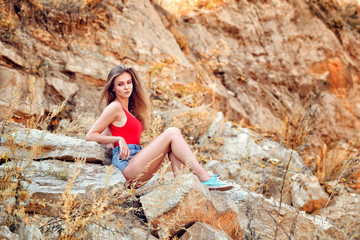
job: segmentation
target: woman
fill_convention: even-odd
[[[151,179],[160,167],[167,153],[175,176],[181,169],[182,164],[189,166],[190,170],[207,186],[211,189],[226,190],[231,189],[232,186],[220,181],[216,175],[210,176],[202,167],[196,159],[190,148],[177,128],[169,128],[157,137],[144,148],[140,147],[140,137],[143,129],[150,117],[148,100],[137,74],[132,67],[120,66],[116,66],[109,73],[106,84],[101,95],[100,104],[104,97],[107,101],[107,105],[95,123],[86,135],[86,141],[95,141],[102,144],[114,143],[112,164],[116,167],[120,169],[127,181],[136,188],[141,186]],[[109,129],[112,135],[101,134]]]

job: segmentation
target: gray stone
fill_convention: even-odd
[[[31,170],[33,170],[33,181],[28,188],[31,195],[42,193],[54,194],[63,193],[64,189],[67,184],[67,180],[58,176],[63,173],[68,174],[68,179],[72,177],[76,169],[79,170],[79,175],[75,180],[71,189],[70,193],[81,195],[84,194],[90,190],[94,190],[117,186],[124,184],[126,180],[118,168],[111,166],[103,166],[95,164],[81,163],[75,163],[53,160],[44,160],[46,161],[34,162],[31,163]]]
[[[275,141],[262,137],[246,128],[242,128],[234,127],[231,122],[226,122],[223,136],[224,140],[223,146],[219,147],[218,151],[221,157],[221,163],[211,162],[205,167],[220,175],[225,179],[233,179],[243,185],[251,185],[256,187],[259,192],[266,191],[266,196],[279,199],[281,195],[283,203],[291,204],[291,190],[289,180],[285,181],[284,189],[282,196],[280,193],[281,186],[283,179],[283,174],[287,174],[288,178],[302,171],[308,175],[313,175],[306,167],[298,153],[290,149]],[[286,167],[290,160],[288,171]]]
[[[91,77],[100,81],[104,83],[102,79],[104,79],[104,69],[110,70],[109,67],[114,66],[120,64],[118,61],[111,57],[105,57],[101,55],[95,53],[89,52],[83,52],[82,54],[88,56],[85,58],[81,55],[75,55],[68,52],[63,54],[63,58],[67,60],[66,61],[65,70],[71,72]]]
[[[140,197],[146,218],[152,225],[161,239],[164,239],[173,235],[189,224],[195,222],[202,222],[210,225],[215,228],[225,231],[229,236],[234,238],[242,236],[242,231],[238,223],[238,218],[237,207],[234,201],[227,197],[212,194],[193,174],[187,174],[176,177],[173,182],[164,184],[157,187],[150,192]]]
[[[360,193],[350,193],[343,188],[342,184],[337,183],[337,187],[340,189],[338,195],[332,195],[332,204],[324,208],[320,209],[318,214],[323,217],[325,217],[333,222],[340,228],[344,229],[345,231],[352,232],[354,239],[360,238]]]
[[[193,190],[199,191],[203,195],[209,197],[209,190],[202,184],[198,180],[195,176],[190,174],[191,175],[186,175],[175,180],[168,185],[160,186],[156,187],[155,190],[148,193],[141,197],[141,202],[147,218],[151,223],[158,217],[164,213],[169,211],[177,206],[186,195],[189,192]]]
[[[105,188],[109,193],[123,189],[125,181],[126,181],[120,170],[111,166],[103,166],[95,164],[83,163],[76,163],[53,160],[45,160],[43,161],[33,161],[9,162],[0,166],[0,170],[4,168],[22,167],[26,179],[31,183],[24,182],[24,187],[29,193],[29,200],[25,203],[27,211],[29,211],[51,216],[55,215],[57,210],[51,203],[59,201],[69,184],[69,180],[75,178],[68,193],[75,194],[81,199],[92,198],[94,194],[101,194]]]
[[[111,148],[105,146],[94,142],[90,142],[80,139],[51,133],[33,129],[20,129],[11,133],[11,136],[1,136],[1,144],[0,149],[2,153],[10,157],[8,158],[25,159],[51,159],[74,160],[78,158],[85,158],[87,162],[101,162],[108,166],[111,162]],[[8,147],[8,141],[9,141],[18,146],[15,152],[11,150],[13,149]]]
[[[301,158],[297,152],[290,149],[275,141],[270,140],[259,136],[252,132],[246,128],[237,128],[233,127],[231,123],[227,122],[225,125],[224,138],[225,136],[225,142],[223,147],[219,149],[222,153],[223,159],[231,160],[246,159],[274,159],[279,162],[287,163],[291,159],[290,170],[294,172],[298,172],[305,168],[305,166]],[[256,139],[260,140],[255,142]]]
[[[236,185],[232,190],[220,193],[214,193],[224,198],[227,197],[235,201],[237,205],[239,213],[240,224],[245,236],[249,239],[275,239],[275,224],[274,220],[278,219],[281,225],[278,230],[277,235],[277,239],[290,239],[303,239],[312,238],[316,235],[332,238],[336,238],[340,236],[345,237],[344,232],[336,227],[333,223],[324,217],[308,215],[304,212],[283,203],[279,211],[279,203],[273,199],[266,199],[263,195],[252,192],[238,185]]]

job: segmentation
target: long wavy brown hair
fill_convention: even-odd
[[[108,75],[107,81],[102,91],[99,106],[99,110],[101,103],[105,97],[107,105],[116,99],[115,93],[113,90],[115,78],[125,72],[130,73],[133,85],[133,90],[131,95],[129,99],[129,104],[128,109],[130,113],[134,115],[138,119],[139,119],[146,129],[148,122],[150,118],[150,109],[149,98],[145,90],[142,85],[139,77],[137,73],[134,68],[121,65],[115,66],[117,67],[112,68]]]

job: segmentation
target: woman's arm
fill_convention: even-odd
[[[85,138],[86,141],[95,141],[99,143],[104,144],[119,142],[122,138],[109,135],[106,135],[102,134],[107,128],[109,125],[120,118],[121,106],[120,107],[116,104],[109,104],[104,110],[100,116],[88,132]]]
[[[85,138],[85,140],[90,141],[95,141],[102,144],[106,144],[118,142],[120,148],[120,152],[119,156],[121,160],[126,157],[128,160],[130,156],[130,152],[127,145],[126,141],[122,137],[118,136],[111,136],[102,134],[109,125],[115,121],[121,121],[121,114],[123,111],[120,103],[113,102],[107,106],[94,124],[90,129]]]
[[[112,136],[112,134],[110,130],[109,131],[109,127],[108,127],[100,134],[107,136]],[[104,144],[109,147],[114,148],[114,144],[112,143],[107,143],[109,144]]]

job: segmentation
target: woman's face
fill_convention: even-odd
[[[125,72],[115,78],[114,80],[114,84],[113,91],[114,91],[117,98],[128,98],[131,96],[133,89],[133,85],[132,81],[131,76],[129,73]]]

